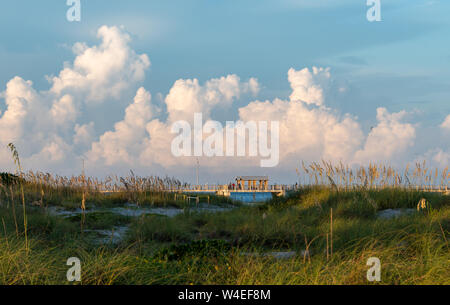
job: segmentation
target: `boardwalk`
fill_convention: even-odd
[[[272,193],[278,196],[283,196],[287,193],[295,191],[306,186],[292,185],[266,185],[267,189],[251,188],[253,187],[241,189],[236,186],[234,188],[227,185],[212,185],[207,184],[203,185],[190,185],[176,188],[160,190],[164,192],[175,193],[206,194],[214,194],[222,196],[230,196],[231,193]],[[406,189],[421,191],[422,192],[436,192],[445,195],[450,195],[450,188],[446,186],[444,187],[426,187],[428,188],[411,187]],[[107,194],[127,191],[124,189],[117,190],[102,190],[98,192]],[[350,190],[352,187],[340,187],[339,190]],[[372,187],[371,190],[382,190],[383,188]]]
[[[192,186],[176,189],[164,190],[167,192],[179,193],[206,194],[214,194],[222,196],[230,196],[231,193],[272,193],[278,196],[284,196],[287,191],[294,190],[293,188],[288,186],[282,185],[273,185],[267,186],[267,189],[250,188],[244,189],[236,187],[229,187],[229,185],[196,185]]]

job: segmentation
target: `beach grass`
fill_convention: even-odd
[[[81,217],[60,217],[51,215],[41,206],[30,207],[27,211],[27,242],[21,213],[12,214],[12,202],[6,203],[8,197],[3,197],[0,209],[1,230],[0,239],[0,284],[240,284],[370,284],[366,279],[368,257],[378,257],[381,262],[381,281],[374,284],[450,284],[450,255],[448,244],[450,225],[450,196],[435,193],[397,188],[346,190],[337,191],[331,187],[309,186],[289,194],[286,198],[277,198],[264,204],[255,206],[239,206],[232,210],[215,213],[182,213],[174,217],[155,215],[145,215],[138,217],[119,217],[107,213],[87,214],[81,229]],[[124,239],[117,244],[94,245],[88,230],[126,224],[130,228]],[[79,257],[82,263],[82,282],[69,283],[66,278],[68,257]],[[409,212],[394,218],[384,219],[378,216],[379,212],[388,209],[404,209]],[[290,251],[295,253],[291,258],[278,259],[266,254],[273,252]],[[227,251],[215,249],[216,245],[227,245]],[[331,213],[333,213],[332,241],[330,237]],[[160,253],[178,253],[175,259]],[[422,208],[418,203],[424,198],[428,206]],[[15,205],[20,208],[19,200]],[[17,232],[15,223],[19,223]]]

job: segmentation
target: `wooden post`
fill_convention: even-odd
[[[326,237],[326,250],[327,262],[329,259],[329,238],[328,240],[329,235],[327,232]]]
[[[332,257],[333,254],[333,210],[331,207],[330,220],[330,251]]]

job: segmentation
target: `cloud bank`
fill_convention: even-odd
[[[256,121],[280,121],[280,165],[272,171],[294,171],[301,160],[316,161],[322,159],[345,162],[351,164],[365,164],[371,162],[382,162],[401,164],[416,160],[412,153],[417,147],[417,125],[407,122],[408,114],[403,111],[392,113],[381,107],[377,109],[376,124],[366,133],[354,114],[344,113],[327,106],[327,93],[330,89],[332,74],[329,68],[317,68],[289,69],[286,76],[292,90],[288,99],[276,98],[271,101],[257,99],[261,85],[255,77],[244,81],[234,74],[217,77],[201,83],[198,79],[177,79],[166,95],[162,108],[153,102],[151,93],[141,85],[150,66],[150,60],[147,54],[137,54],[130,46],[131,38],[122,28],[102,26],[97,33],[99,44],[92,46],[77,42],[73,48],[75,58],[72,63],[65,63],[63,69],[55,76],[48,77],[50,88],[46,91],[38,91],[33,88],[33,83],[18,76],[10,80],[2,94],[5,112],[0,113],[0,167],[12,168],[10,157],[5,147],[10,142],[14,142],[18,148],[25,168],[75,174],[79,171],[81,159],[85,159],[91,168],[103,174],[133,168],[150,173],[156,170],[168,173],[191,172],[194,159],[189,157],[176,158],[171,153],[171,141],[176,135],[171,133],[171,125],[178,120],[192,122],[195,112],[202,112],[204,120],[213,119],[212,114],[222,110],[231,109],[235,112],[235,117],[229,120]],[[202,166],[214,173],[250,171],[259,165],[259,158],[243,157],[215,157],[201,159]],[[122,120],[110,123],[109,131],[98,130],[96,119],[86,122],[86,117],[107,116],[112,104],[124,104]],[[422,156],[441,166],[449,163],[448,147],[436,146],[423,150]],[[450,132],[450,114],[436,129]],[[93,105],[103,109],[102,113],[87,115]],[[245,106],[239,107],[235,104],[238,100],[247,102]]]

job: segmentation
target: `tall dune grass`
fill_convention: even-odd
[[[448,190],[450,179],[450,173],[447,165],[445,169],[432,168],[428,168],[425,161],[415,163],[415,168],[412,170],[408,164],[404,170],[400,170],[388,165],[371,163],[367,166],[351,167],[340,162],[337,164],[323,160],[320,162],[313,162],[309,164],[302,162],[301,169],[296,169],[301,185],[319,185],[330,186],[339,189],[349,189],[363,187],[370,189],[397,188],[409,188],[425,190]]]
[[[23,172],[19,165],[16,175],[0,173],[0,284],[66,284],[67,258],[75,256],[82,260],[82,280],[79,284],[366,284],[367,258],[379,257],[382,263],[382,284],[450,284],[450,261],[448,244],[450,225],[450,197],[447,193],[450,174],[448,169],[428,169],[425,162],[415,164],[415,169],[398,170],[390,166],[372,164],[356,168],[323,161],[304,164],[297,170],[299,181],[285,197],[277,197],[266,203],[255,207],[242,206],[230,211],[213,214],[185,213],[172,218],[154,215],[143,216],[133,219],[104,214],[87,216],[84,233],[79,227],[78,218],[69,219],[48,215],[45,208],[51,205],[88,209],[94,204],[107,207],[130,202],[140,205],[185,205],[183,194],[168,192],[192,187],[174,178],[138,177],[131,171],[128,177],[108,176],[104,180],[83,175],[66,177],[39,172]],[[205,241],[218,240],[230,246],[230,251],[223,255],[191,254],[173,260],[155,255],[169,246],[181,246],[188,249],[190,245]],[[90,230],[109,228],[123,222],[131,228],[124,240],[118,244],[95,245],[86,233]],[[388,209],[415,211],[393,219],[382,219],[377,216],[379,212]],[[263,254],[271,251],[296,251],[296,256],[286,260],[278,260]],[[223,198],[211,197],[213,201],[224,202]],[[18,213],[21,203],[24,213]]]

